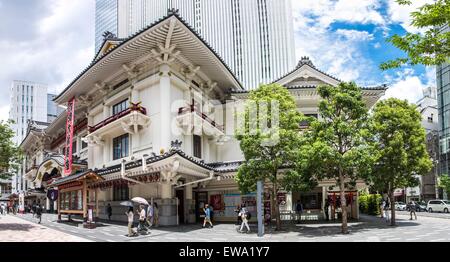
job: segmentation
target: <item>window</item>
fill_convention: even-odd
[[[82,149],[84,149],[88,147],[88,144],[83,140],[81,140]]]
[[[202,158],[202,140],[200,136],[194,135],[193,139],[194,149],[194,153],[193,151],[194,157],[201,158]]]
[[[121,159],[127,157],[129,153],[128,151],[129,145],[129,135],[127,134],[113,139],[113,160]]]
[[[113,106],[113,110],[112,114],[115,115],[120,113],[128,109],[128,105],[129,105],[128,99],[125,100]]]
[[[72,154],[76,154],[77,150],[77,143],[75,140],[72,145]]]
[[[115,185],[113,188],[113,201],[122,201],[129,200],[129,190],[128,185]]]

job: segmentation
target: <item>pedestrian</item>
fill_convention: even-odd
[[[390,222],[390,204],[388,199],[386,199],[384,206],[384,215],[387,223]]]
[[[136,231],[135,233],[133,229],[134,216],[134,212],[133,207],[129,207],[128,211],[125,214],[127,215],[128,221],[128,237],[132,237],[136,235]]]
[[[301,222],[301,218],[303,210],[303,206],[300,200],[298,200],[296,206],[297,222],[299,225]]]
[[[33,219],[35,217],[36,211],[36,203],[37,202],[33,201],[32,208],[31,212],[32,210]]]
[[[233,211],[236,213],[237,217],[237,221],[236,225],[241,225],[242,221],[242,219],[240,215],[241,210],[241,206],[239,205],[237,205],[236,209]]]
[[[331,220],[329,218],[329,209],[330,205],[328,200],[326,201],[325,202],[324,211],[326,219],[326,221],[327,221]]]
[[[39,204],[37,204],[36,209],[36,218],[40,221],[37,223],[41,224],[42,214],[42,210],[43,212],[41,205]]]
[[[110,203],[108,203],[107,208],[106,212],[107,210],[108,220],[111,221],[112,212],[112,208]]]
[[[212,229],[213,227],[213,225],[211,221],[211,209],[210,209],[208,204],[205,204],[204,210],[205,216],[203,226],[204,229],[206,227],[206,223],[209,223]]]
[[[384,210],[385,206],[385,202],[386,203],[384,199],[383,198],[380,204],[380,208],[381,218],[385,218],[384,214],[385,214]]]
[[[146,213],[145,209],[143,205],[140,205],[139,208],[139,222],[138,229],[137,229],[139,233],[146,233],[147,230],[145,226],[146,217]]]
[[[150,229],[153,225],[153,219],[154,213],[154,209],[152,204],[150,204],[147,210],[147,224]]]
[[[153,223],[155,227],[159,227],[159,210],[158,205],[155,201],[154,206],[154,215],[153,219],[154,219]]]
[[[416,209],[416,203],[413,201],[412,200],[409,204],[410,216],[410,220],[413,220],[413,213],[415,217],[415,220],[417,220]]]
[[[250,219],[250,214],[245,207],[242,207],[241,211],[239,215],[240,215],[242,219],[242,223],[239,232],[242,233],[243,233],[244,225],[247,229],[247,233],[250,233],[250,228],[248,224],[248,219]]]

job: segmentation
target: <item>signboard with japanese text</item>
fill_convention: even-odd
[[[64,170],[64,174],[65,176],[69,176],[72,172],[73,156],[72,152],[73,148],[74,123],[75,117],[74,118],[75,108],[75,97],[68,102],[67,112],[66,131],[65,149]]]

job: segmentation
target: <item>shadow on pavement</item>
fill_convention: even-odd
[[[29,224],[28,224],[10,223],[0,223],[0,231],[29,231],[34,228],[37,227]]]

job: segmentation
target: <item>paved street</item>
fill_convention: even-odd
[[[89,240],[87,240],[68,233],[64,233],[63,231],[55,230],[45,226],[23,220],[16,217],[10,216],[0,216],[0,242],[68,242],[85,242]]]
[[[435,212],[431,213],[425,212],[416,212],[417,216],[420,217],[432,217],[437,218],[450,219],[450,214],[448,213],[441,213]],[[409,216],[410,213],[406,211],[397,211],[398,214],[407,215]]]
[[[408,216],[404,214],[398,214],[398,227],[392,228],[379,218],[375,217],[363,216],[360,222],[350,223],[350,235],[340,235],[340,223],[318,223],[284,226],[285,230],[281,232],[268,232],[264,238],[258,238],[255,233],[256,229],[253,225],[251,234],[241,234],[236,231],[236,226],[229,224],[216,225],[213,229],[203,229],[198,225],[152,229],[150,235],[131,238],[126,237],[127,229],[125,225],[104,224],[96,229],[91,230],[78,227],[74,224],[62,223],[56,223],[56,215],[44,215],[42,226],[33,225],[33,219],[31,215],[19,215],[15,217],[9,216],[0,218],[0,241],[45,241],[49,240],[74,241],[79,241],[83,239],[100,242],[131,242],[135,241],[142,242],[264,242],[268,241],[279,242],[380,242],[388,241],[393,242],[450,242],[450,221],[446,219],[420,216],[417,221],[410,221]],[[7,228],[13,225],[26,228],[20,231]],[[29,231],[30,235],[24,234],[23,231]],[[73,239],[67,238],[71,234]],[[36,233],[38,229],[43,231]]]

